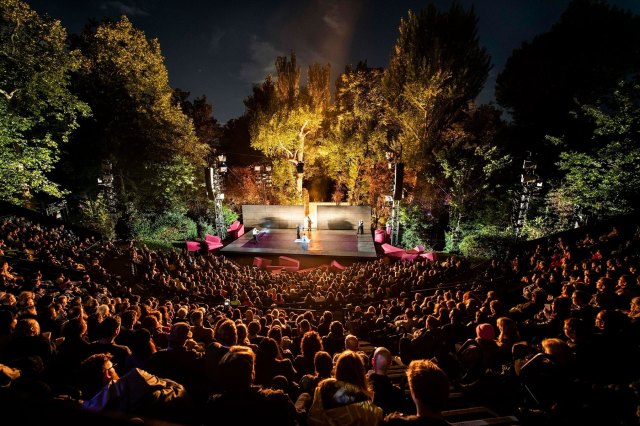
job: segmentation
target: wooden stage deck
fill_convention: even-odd
[[[376,249],[371,234],[358,235],[355,230],[313,230],[307,233],[309,243],[296,242],[296,229],[267,229],[260,233],[257,245],[253,240],[252,229],[248,229],[246,233],[220,250],[224,254],[264,255],[313,256],[362,258],[377,258]]]

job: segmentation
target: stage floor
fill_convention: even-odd
[[[281,255],[341,257],[366,258],[376,258],[377,256],[373,240],[370,234],[358,235],[355,230],[314,230],[306,234],[310,240],[308,243],[296,242],[296,229],[268,229],[260,233],[257,245],[253,240],[252,229],[249,229],[245,234],[221,249],[221,253],[229,253]]]

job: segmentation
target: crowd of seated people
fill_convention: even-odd
[[[447,422],[440,416],[451,384],[485,404],[508,412],[526,406],[523,416],[545,416],[545,420],[566,420],[568,416],[605,416],[611,423],[635,419],[640,309],[638,263],[639,236],[614,231],[594,239],[587,235],[571,243],[561,240],[488,267],[483,280],[462,287],[436,290],[437,286],[470,269],[468,261],[453,256],[442,262],[392,263],[385,259],[354,264],[341,273],[320,269],[304,274],[284,273],[274,275],[256,268],[241,266],[221,256],[155,252],[146,248],[78,238],[62,227],[49,229],[13,216],[0,222],[0,249],[9,256],[2,270],[0,297],[0,378],[6,390],[37,399],[71,394],[87,410],[120,412],[132,416],[148,416],[188,424],[256,422],[271,418],[282,424],[340,424],[342,418],[360,419],[354,424]],[[17,258],[53,265],[61,271],[48,278],[36,269],[22,273],[12,269],[11,260]],[[392,362],[406,364],[410,398],[385,375]],[[115,256],[130,263],[131,277],[122,277],[104,266]],[[381,343],[374,353],[364,353],[358,346],[359,339],[373,340],[376,335]],[[517,293],[493,286],[498,277],[511,284],[506,289],[522,289]],[[337,319],[335,310],[351,305],[348,318]]]

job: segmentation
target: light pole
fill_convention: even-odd
[[[267,188],[270,188],[272,183],[271,174],[272,169],[271,165],[254,165],[254,171],[256,175],[256,183],[260,186],[261,192],[261,200],[263,204],[267,204],[268,197],[267,194]]]
[[[226,239],[226,228],[222,203],[224,199],[223,184],[223,176],[227,173],[226,156],[223,154],[214,155],[214,166],[205,168],[205,175],[208,197],[214,200],[214,204],[215,226],[217,235],[222,239]]]

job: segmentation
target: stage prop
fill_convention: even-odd
[[[200,248],[200,243],[195,241],[186,241],[187,251],[199,251],[201,247]]]
[[[414,261],[418,258],[428,259],[426,260],[434,261],[438,260],[437,252],[424,252],[425,248],[424,246],[420,245],[412,249],[406,251],[400,248],[385,243],[381,246],[383,250],[385,255],[389,257],[400,259],[404,261]]]
[[[383,244],[385,243],[385,237],[386,239],[385,231],[381,229],[376,229],[374,235],[374,240],[376,243]]]
[[[412,249],[406,251],[407,253],[412,254],[420,254],[424,252],[425,251],[425,247],[423,245],[419,245]]]
[[[336,261],[334,259],[329,266],[329,269],[333,272],[341,272],[345,270],[347,268]]]
[[[292,271],[296,271],[299,269],[300,265],[300,261],[297,260],[289,257],[283,256],[279,256],[279,266],[280,266],[285,269]]]
[[[245,233],[245,229],[243,224],[236,220],[230,226],[227,230],[227,234],[233,238],[236,239],[243,235]]]
[[[207,245],[209,251],[215,250],[219,248],[223,247],[223,244],[220,238],[220,237],[207,234],[205,237],[205,241]]]
[[[370,206],[335,206],[317,205],[317,222],[316,227],[320,230],[352,230],[356,231],[360,220],[364,222],[365,233],[369,234],[369,230],[371,226],[371,210]]]
[[[259,257],[254,257],[253,264],[253,266],[255,266],[262,269],[266,269],[269,266],[271,266],[272,262],[271,260]]]
[[[436,261],[438,260],[438,256],[436,252],[427,252],[429,253],[424,253],[420,254],[420,257],[422,257],[428,260],[432,261]]]

